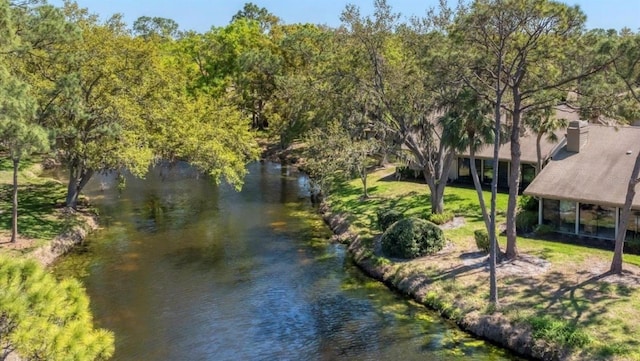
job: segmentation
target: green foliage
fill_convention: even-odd
[[[479,230],[475,230],[474,233],[474,238],[477,246],[479,250],[488,253],[490,249],[490,243],[489,236],[486,230],[485,229],[481,229]]]
[[[377,224],[379,229],[384,232],[393,224],[403,218],[405,217],[401,212],[395,209],[389,208],[384,208],[376,211],[377,217]]]
[[[538,212],[538,200],[535,198],[531,196],[524,195],[520,195],[518,199],[518,207],[520,210],[529,211],[533,211]]]
[[[516,229],[520,232],[526,233],[531,232],[535,229],[538,224],[538,211],[521,211],[516,215]]]
[[[21,261],[1,256],[0,261],[0,342],[0,348],[4,351],[13,349],[24,360],[104,360],[112,356],[114,350],[113,335],[108,331],[94,328],[89,306],[89,301],[84,290],[78,281],[72,280],[57,281],[33,261]]]
[[[550,234],[554,232],[554,228],[552,226],[544,224],[540,224],[536,226],[534,230],[537,235],[546,235]]]
[[[544,339],[558,344],[562,346],[576,348],[583,347],[591,343],[592,341],[591,337],[583,331],[577,328],[577,326],[573,323],[563,320],[556,319],[550,316],[533,316],[528,319],[528,323],[531,325],[533,332],[533,336],[538,339]]]
[[[434,254],[441,250],[445,244],[444,232],[436,225],[428,221],[414,217],[410,217],[399,220],[388,228],[382,235],[382,249],[385,254],[391,257],[398,257],[408,259]]]
[[[627,253],[640,255],[640,239],[634,239],[632,240],[627,240],[624,244],[624,253]]]
[[[441,213],[432,213],[427,216],[427,220],[434,223],[438,225],[440,225],[444,224],[453,220],[455,216],[455,213],[451,211],[447,210]]]

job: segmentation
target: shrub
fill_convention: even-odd
[[[636,239],[632,240],[627,240],[624,245],[624,251],[625,253],[636,254],[640,254],[640,240]]]
[[[551,226],[545,224],[541,224],[535,227],[535,233],[538,235],[546,235],[551,233],[554,232],[554,228]]]
[[[444,233],[438,226],[431,222],[415,217],[410,217],[399,220],[388,228],[382,236],[382,249],[385,254],[392,257],[397,257],[409,259],[427,255],[434,254],[442,249],[445,243]]]
[[[524,211],[533,211],[537,212],[538,210],[538,200],[531,196],[524,195],[520,195],[518,199],[518,208]]]
[[[379,229],[384,232],[393,224],[404,217],[402,213],[396,210],[392,209],[382,209],[377,212],[377,220]]]
[[[427,216],[427,220],[438,225],[442,225],[454,219],[455,214],[453,212],[449,211],[445,211],[445,212],[437,214],[432,213]]]
[[[516,229],[520,232],[528,233],[533,231],[538,223],[538,214],[537,210],[535,211],[526,211],[522,210],[517,214],[516,219]]]
[[[474,230],[474,236],[476,244],[479,250],[488,253],[490,249],[490,245],[489,236],[486,230],[482,229],[478,230]]]

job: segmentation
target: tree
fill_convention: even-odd
[[[174,39],[179,36],[179,25],[174,20],[160,17],[156,17],[142,16],[135,20],[133,24],[133,30],[134,34],[146,38],[157,36],[163,39]]]
[[[447,91],[448,84],[438,79],[428,66],[443,39],[442,33],[424,33],[407,25],[397,26],[398,15],[393,13],[384,0],[379,0],[374,3],[376,9],[373,18],[361,16],[357,8],[348,5],[341,18],[349,32],[345,40],[353,56],[358,56],[361,66],[358,73],[351,74],[376,101],[371,105],[376,108],[370,113],[379,125],[406,149],[412,157],[411,161],[422,169],[422,173],[430,191],[430,200],[432,213],[441,213],[444,209],[444,192],[454,155],[453,149],[441,140],[443,131],[437,119],[443,114],[439,93]]]
[[[270,31],[275,26],[280,22],[279,18],[271,13],[265,8],[249,2],[250,3],[245,3],[242,10],[240,10],[232,17],[231,22],[241,19],[249,20],[258,22],[262,31],[266,33]]]
[[[377,139],[353,139],[339,122],[331,122],[325,127],[312,129],[305,137],[306,148],[304,169],[309,175],[312,182],[312,191],[314,198],[318,198],[327,193],[332,183],[337,180],[349,179],[354,176],[360,177],[363,187],[363,198],[368,198],[367,178],[368,172],[368,165],[372,155],[377,149]]]
[[[56,281],[54,277],[32,261],[15,260],[0,255],[0,331],[0,359],[5,359],[9,354],[14,353],[24,360],[106,360],[112,356],[114,349],[113,334],[106,330],[94,328],[87,295],[79,282],[71,279]]]
[[[452,146],[456,151],[463,152],[469,149],[470,168],[473,182],[478,196],[480,208],[488,235],[490,233],[491,223],[490,217],[487,209],[481,184],[479,178],[476,162],[475,153],[485,145],[493,143],[494,134],[493,123],[490,117],[491,111],[491,106],[487,103],[478,97],[477,93],[466,87],[453,101],[448,111],[440,120],[444,129],[448,129],[443,140]]]
[[[604,64],[595,59],[588,59],[588,65],[582,68],[575,65],[575,59],[580,59],[579,51],[585,47],[580,42],[585,17],[578,7],[570,7],[562,3],[545,0],[510,0],[506,1],[488,0],[478,0],[472,4],[469,13],[459,19],[459,33],[471,52],[477,54],[471,65],[472,70],[467,83],[495,105],[496,124],[502,115],[501,110],[505,110],[509,116],[511,159],[511,171],[509,177],[509,196],[507,212],[507,241],[506,256],[510,259],[517,257],[515,224],[520,176],[520,140],[522,124],[522,116],[525,112],[555,104],[568,93],[570,83],[603,69]]]
[[[53,130],[56,135],[55,149],[70,172],[65,205],[71,208],[76,208],[81,191],[96,172],[117,169],[127,169],[135,175],[143,175],[153,159],[153,153],[149,146],[148,134],[142,131],[144,127],[145,100],[156,84],[148,78],[155,75],[153,65],[157,58],[151,43],[141,38],[131,38],[118,18],[113,18],[103,24],[96,23],[96,19],[79,9],[67,8],[68,16],[74,16],[83,36],[74,42],[68,50],[75,55],[57,64],[57,76],[49,85],[50,101],[42,111],[45,126]]]
[[[282,70],[275,78],[276,82],[275,90],[273,94],[269,116],[269,129],[270,135],[279,139],[280,146],[283,150],[295,140],[300,139],[313,125],[320,126],[326,124],[326,119],[331,119],[341,108],[340,102],[335,100],[344,94],[338,90],[343,88],[339,78],[335,74],[340,72],[342,66],[338,60],[342,49],[337,47],[333,30],[321,28],[311,24],[298,24],[278,27],[281,33],[277,40],[277,46],[281,58]]]
[[[22,158],[36,152],[43,152],[48,150],[49,142],[46,132],[34,122],[35,116],[35,101],[29,91],[27,84],[11,73],[9,68],[5,65],[10,63],[5,54],[10,54],[16,51],[16,43],[13,26],[11,20],[8,2],[0,1],[0,23],[4,25],[2,37],[4,41],[0,45],[0,146],[6,151],[13,165],[13,174],[11,242],[16,242],[18,234],[18,174],[19,164]]]
[[[628,94],[636,101],[636,105],[640,108],[640,93],[638,90],[640,87],[640,34],[633,35],[627,34],[620,46],[620,56],[616,58],[613,64],[617,74],[623,81],[628,89]],[[624,241],[626,237],[628,223],[631,213],[631,207],[636,194],[636,187],[640,180],[640,152],[638,152],[633,169],[630,176],[625,199],[621,214],[621,220],[616,238],[614,250],[614,254],[610,270],[612,273],[621,274],[623,269],[622,265],[623,255]]]

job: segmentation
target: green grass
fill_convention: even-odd
[[[35,246],[52,239],[78,223],[78,218],[61,213],[60,205],[64,200],[66,189],[64,185],[57,181],[46,177],[40,177],[41,169],[39,159],[34,158],[25,160],[20,163],[18,179],[18,200],[19,204],[18,211],[18,230],[21,237],[32,239],[36,241]],[[13,175],[12,163],[3,157],[0,161],[0,235],[8,236],[11,231]]]
[[[498,284],[501,303],[499,311],[514,322],[522,322],[530,325],[536,337],[566,347],[573,348],[579,359],[640,360],[640,291],[636,284],[619,284],[603,280],[606,275],[596,273],[606,271],[613,255],[612,251],[581,245],[579,238],[561,237],[550,234],[543,237],[519,237],[517,245],[520,253],[550,261],[550,267],[546,272],[533,276],[518,274],[502,277]],[[464,226],[455,229],[445,230],[445,235],[461,253],[443,256],[436,261],[408,261],[396,263],[382,256],[374,256],[372,249],[364,252],[377,263],[391,268],[389,282],[397,286],[407,279],[425,278],[429,280],[420,301],[441,311],[443,315],[456,319],[470,312],[492,313],[496,310],[488,306],[488,288],[486,271],[467,267],[461,264],[459,254],[475,250],[473,231],[484,228],[475,189],[448,186],[445,191],[445,209],[465,218]],[[375,172],[369,175],[370,198],[363,200],[361,183],[357,180],[336,185],[328,199],[332,211],[347,214],[355,231],[365,238],[371,238],[381,232],[376,229],[376,213],[378,209],[391,207],[407,215],[425,216],[430,212],[429,189],[424,183],[395,181],[392,168]],[[497,198],[498,224],[504,223],[508,194],[500,193]],[[625,265],[640,266],[640,255],[624,254]],[[505,237],[498,237],[502,250],[506,243]],[[485,201],[489,206],[490,192],[484,192]]]

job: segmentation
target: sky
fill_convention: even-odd
[[[241,9],[246,2],[251,2],[266,9],[287,23],[307,23],[324,24],[334,27],[340,24],[340,15],[347,4],[354,4],[360,8],[362,14],[372,14],[374,0],[209,0],[75,0],[78,4],[105,19],[116,13],[122,13],[126,22],[130,25],[140,16],[171,18],[180,25],[180,30],[194,30],[202,33],[207,31],[213,26],[226,26],[234,14]],[[640,0],[563,0],[566,4],[579,6],[587,16],[586,28],[620,29],[626,26],[636,32],[640,30]],[[386,0],[394,11],[405,17],[425,15],[427,9],[438,4],[438,0]],[[51,4],[61,7],[63,0],[49,0]]]

